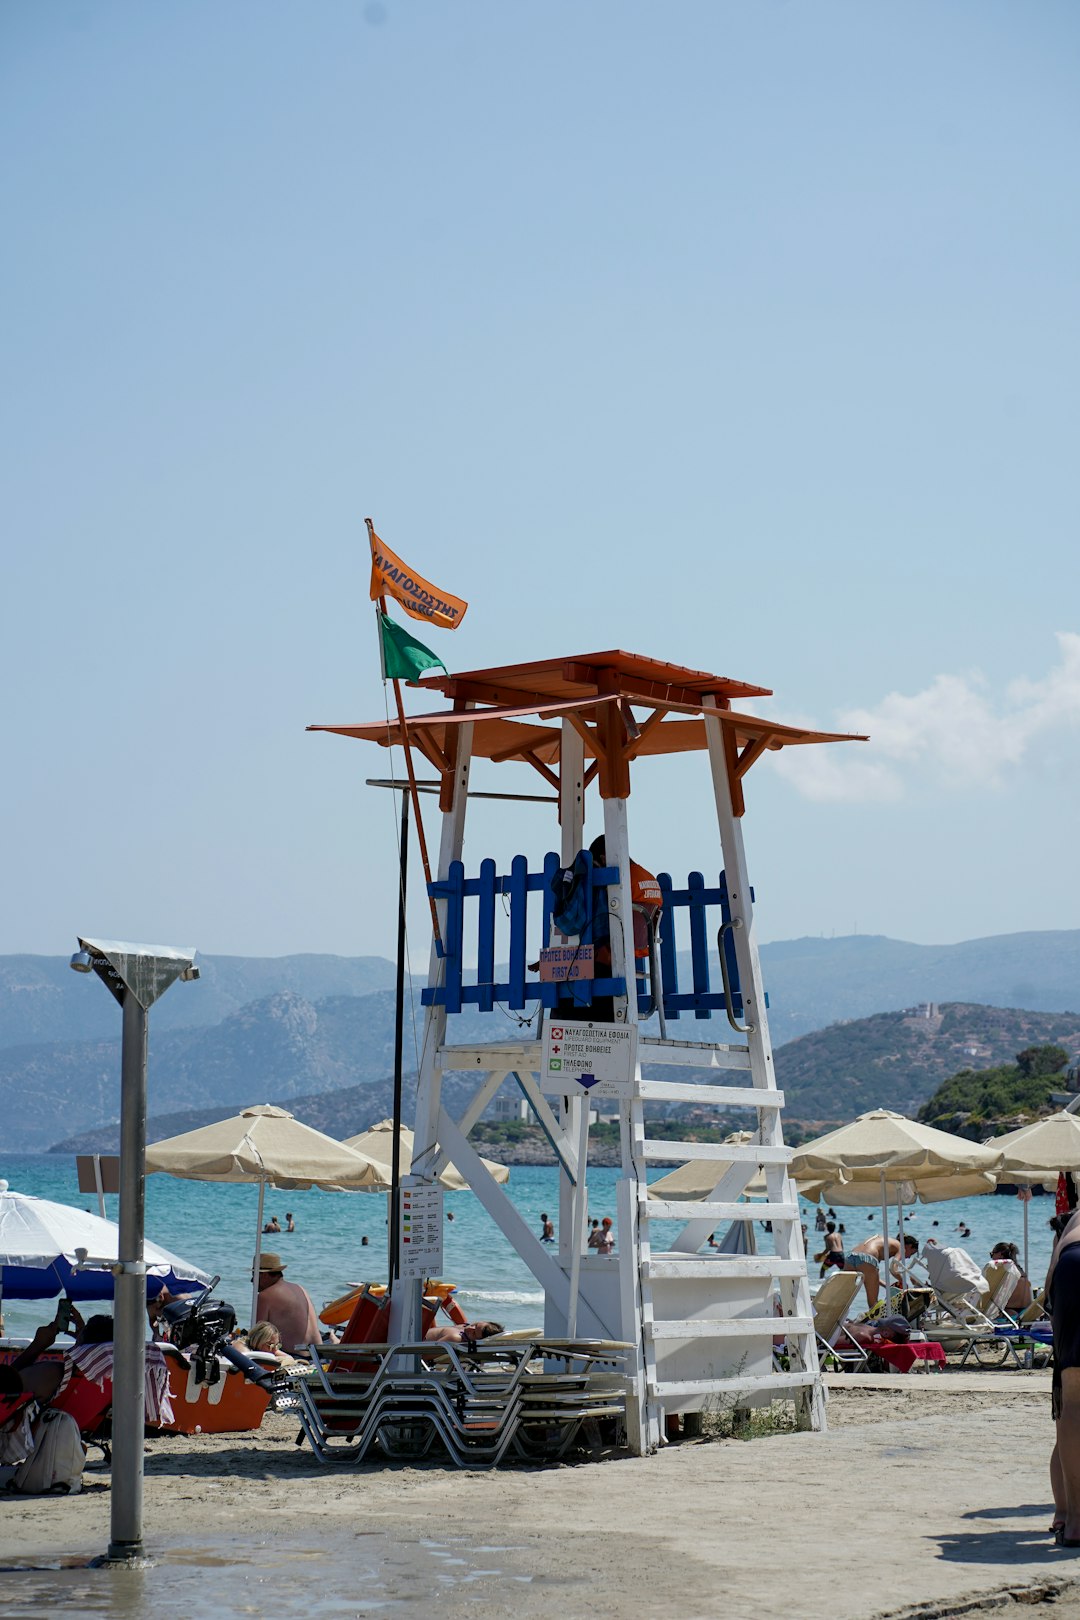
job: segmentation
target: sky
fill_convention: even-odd
[[[747,777],[746,839],[762,940],[864,932],[928,943],[1080,925],[1080,622],[1077,449],[1080,378],[1080,11],[1071,0],[678,0],[549,0],[215,1],[8,0],[0,10],[0,188],[8,249],[0,258],[4,563],[0,636],[5,691],[0,952],[68,953],[78,933],[195,946],[207,954],[394,954],[396,805],[364,780],[390,771],[385,751],[304,728],[384,715],[363,518],[418,571],[471,603],[460,630],[420,632],[454,671],[617,646],[771,687],[763,713],[872,740],[762,760]],[[652,870],[715,872],[721,862],[704,758],[641,762],[629,810],[633,851]],[[551,807],[473,806],[465,865],[558,847]],[[483,765],[473,787],[536,792],[528,768]],[[420,886],[409,911],[413,959],[427,952]]]

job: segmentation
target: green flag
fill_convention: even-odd
[[[434,652],[426,647],[387,615],[379,612],[379,620],[382,664],[384,679],[417,679],[425,670],[437,668],[448,674],[444,665]]]

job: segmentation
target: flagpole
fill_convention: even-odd
[[[410,794],[412,798],[420,853],[423,867],[434,936],[438,953],[442,956],[442,941],[435,901],[429,890],[432,880],[430,861],[420,807],[419,795],[406,720],[398,677],[391,677],[405,758]],[[372,518],[366,518],[373,567],[375,559],[375,535]],[[386,617],[388,611],[385,594],[378,597],[377,611]],[[380,656],[382,660],[382,639],[380,622]],[[383,661],[383,679],[387,678]]]
[[[428,899],[434,935],[441,956],[442,944],[437,911],[435,901],[430,892],[432,877],[426,838],[421,815],[419,795],[406,718],[398,678],[391,677],[405,758],[410,795],[412,799],[419,847],[428,893]],[[386,597],[379,597],[379,609],[382,614],[387,614]]]
[[[409,818],[409,794],[402,791],[400,805],[399,902],[396,977],[392,1158],[392,1184],[390,1202],[390,1241],[388,1287],[392,1295],[398,1274],[400,1250],[400,1158],[402,1119],[403,1067],[403,1027],[406,938],[406,912]]]

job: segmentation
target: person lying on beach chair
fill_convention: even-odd
[[[434,1325],[428,1328],[424,1335],[425,1341],[437,1343],[455,1343],[474,1344],[479,1341],[502,1334],[504,1330],[503,1325],[493,1322],[482,1321],[459,1324]]]

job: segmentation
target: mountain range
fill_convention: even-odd
[[[812,1120],[839,1119],[887,1096],[898,1107],[918,1105],[956,1068],[1009,1060],[1018,1047],[1046,1039],[1075,1049],[1080,1039],[1080,931],[999,936],[952,946],[924,947],[874,936],[780,942],[761,949],[779,1077],[794,1116]],[[393,1049],[393,965],[380,958],[351,959],[308,955],[273,959],[201,957],[202,982],[174,987],[151,1014],[149,1101],[153,1116],[222,1115],[248,1103],[268,1100],[321,1110],[315,1099],[359,1088],[350,1108],[350,1131],[384,1115]],[[119,1012],[98,982],[71,974],[64,958],[0,957],[0,1112],[3,1147],[32,1152],[117,1119],[119,1091]],[[452,1037],[463,1041],[505,1038],[518,1030],[517,1015],[501,1009],[494,1014],[463,1013]],[[705,1039],[710,1026],[685,1016],[668,1027],[675,1038]],[[406,1068],[414,1069],[421,1021],[418,1006],[406,1024]],[[938,1004],[930,1019],[905,1012],[921,1003]],[[992,1009],[1024,1008],[999,1019]],[[366,1086],[371,1107],[361,1108]]]

